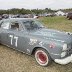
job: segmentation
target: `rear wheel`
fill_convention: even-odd
[[[35,58],[38,64],[42,66],[48,66],[51,61],[51,58],[49,54],[46,50],[39,48],[41,49],[37,49],[35,52]]]

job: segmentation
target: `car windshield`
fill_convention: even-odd
[[[25,27],[25,28],[31,30],[29,29],[33,30],[31,29],[37,29],[44,28],[43,24],[37,20],[32,20],[30,21],[24,21],[23,23]]]

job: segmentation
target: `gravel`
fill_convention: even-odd
[[[0,46],[0,72],[72,72],[72,63],[65,65],[61,65],[57,64],[54,62],[53,61],[51,65],[46,67],[42,67],[39,65],[38,65],[33,56],[30,56],[22,53],[18,51],[12,49],[8,47],[1,45]]]

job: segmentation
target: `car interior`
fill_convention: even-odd
[[[19,30],[19,23],[15,22],[17,23],[12,23],[11,25],[11,29],[18,30]]]

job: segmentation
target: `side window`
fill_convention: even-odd
[[[22,23],[24,24],[24,25],[27,30],[28,30],[32,27],[30,27],[30,22],[28,21]]]
[[[27,21],[22,23],[24,24],[24,25],[27,30],[31,30],[30,29],[32,30],[37,28],[38,27],[36,23],[33,21]]]
[[[17,22],[11,22],[11,29],[15,30],[19,30],[19,23]]]
[[[4,22],[1,24],[1,28],[5,29],[9,29],[9,27],[10,23],[8,22]]]

